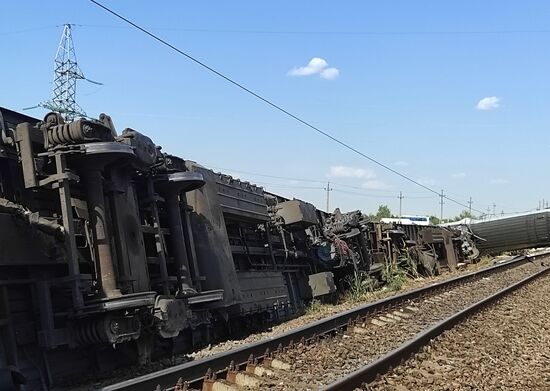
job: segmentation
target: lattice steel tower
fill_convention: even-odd
[[[61,114],[66,121],[71,121],[76,117],[86,117],[84,110],[76,103],[76,90],[77,80],[86,80],[94,84],[102,84],[85,78],[77,63],[74,46],[72,38],[71,24],[65,24],[54,62],[55,63],[53,89],[53,95],[51,100],[39,103],[38,105],[30,108],[43,107]]]

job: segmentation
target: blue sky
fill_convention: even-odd
[[[512,212],[533,209],[541,198],[550,199],[550,182],[547,167],[550,162],[550,98],[550,27],[550,3],[543,1],[346,1],[342,2],[248,1],[103,1],[107,5],[236,80],[333,135],[412,178],[465,203],[471,195],[476,209]],[[93,117],[104,111],[112,116],[119,131],[129,126],[150,135],[164,150],[212,167],[234,170],[235,175],[264,186],[268,190],[325,206],[324,181],[332,181],[331,208],[373,210],[384,203],[397,213],[399,191],[404,192],[403,213],[439,214],[439,199],[341,147],[241,91],[119,21],[89,1],[24,1],[3,3],[3,17],[0,32],[3,60],[0,65],[3,97],[0,105],[19,110],[50,97],[54,57],[63,23],[76,23],[73,33],[79,64],[87,77],[105,84],[101,87],[81,82],[77,102]],[[457,215],[463,208],[446,201],[444,215]],[[45,112],[38,108],[30,113],[41,117]],[[303,69],[314,57],[313,67]]]

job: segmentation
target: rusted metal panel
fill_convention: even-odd
[[[336,293],[337,289],[334,280],[334,276],[332,272],[322,272],[310,275],[309,274],[308,282],[310,287],[312,291],[312,295],[314,298],[331,294]]]
[[[277,307],[286,306],[289,302],[288,290],[282,272],[264,271],[248,271],[246,272],[238,272],[237,274],[242,293],[242,298],[241,311],[245,313],[254,312],[261,309],[270,311]]]
[[[218,189],[217,193],[222,210],[225,214],[232,215],[242,218],[246,218],[265,222],[269,220],[267,209],[266,201],[264,197],[263,188],[259,187],[248,182],[243,182],[228,175],[216,174],[216,182]]]
[[[312,204],[299,200],[292,200],[288,201],[277,203],[276,214],[282,218],[287,229],[295,230],[304,229],[310,226],[320,224],[316,213],[316,209]]]
[[[194,233],[195,250],[199,263],[200,276],[204,276],[202,284],[204,290],[224,289],[223,307],[236,304],[241,300],[241,294],[230,246],[222,207],[218,199],[218,186],[217,182],[218,176],[211,171],[193,162],[187,162],[187,168],[192,172],[202,174],[206,182],[205,187],[186,193],[187,204],[193,208],[189,215],[192,229]]]

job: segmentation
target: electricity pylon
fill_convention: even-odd
[[[53,95],[51,100],[42,102],[37,105],[25,109],[30,109],[38,107],[43,107],[52,111],[60,113],[66,121],[71,121],[78,117],[86,117],[84,110],[76,103],[76,88],[77,80],[86,80],[94,84],[101,85],[103,84],[87,79],[79,67],[76,58],[71,29],[71,24],[65,24],[54,62],[55,66],[54,71]]]

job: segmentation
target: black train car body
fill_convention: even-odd
[[[375,224],[359,211],[327,213],[316,209],[312,204],[267,193],[260,187],[205,168],[196,163],[162,152],[152,140],[134,129],[126,129],[118,135],[109,116],[102,114],[99,120],[80,119],[66,124],[59,114],[50,113],[41,121],[0,107],[0,390],[16,389],[25,381],[29,390],[38,385],[49,387],[68,377],[109,369],[135,361],[141,363],[162,355],[185,351],[225,336],[232,330],[288,318],[301,311],[305,302],[315,296],[334,293],[341,281],[352,273],[378,271],[383,263],[410,249],[428,269],[446,256],[438,249],[439,237],[406,232],[403,227]]]

